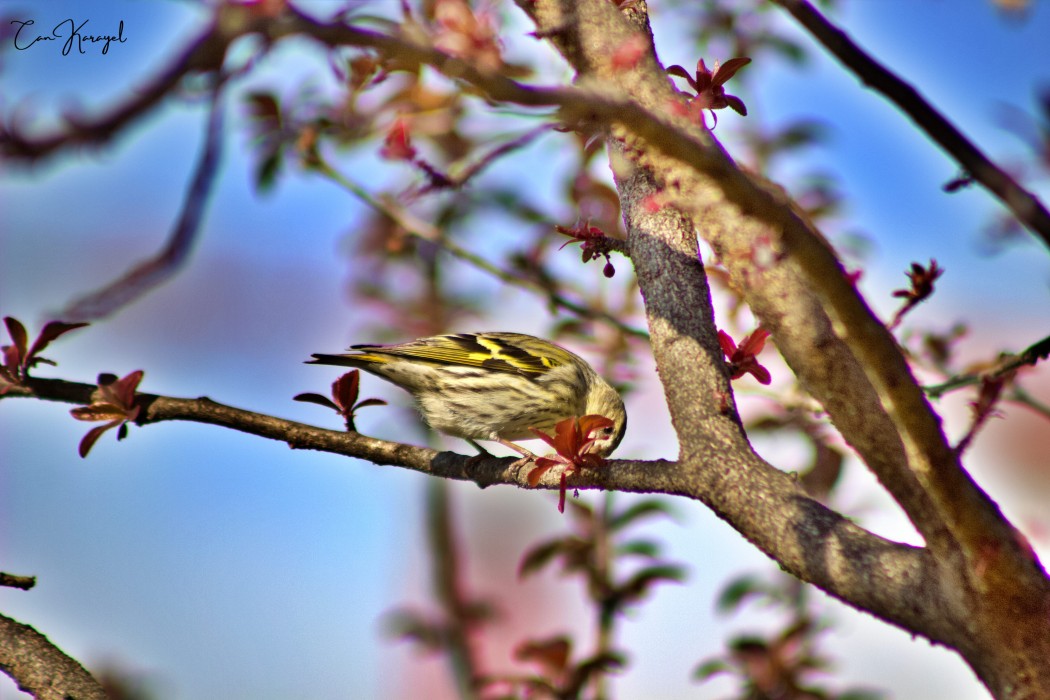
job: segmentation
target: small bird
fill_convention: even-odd
[[[375,374],[411,392],[424,418],[433,429],[468,441],[484,454],[488,454],[475,440],[495,441],[525,456],[521,463],[537,458],[530,451],[510,441],[536,438],[530,428],[553,434],[555,424],[570,417],[597,414],[612,420],[614,425],[603,429],[589,451],[605,457],[621,442],[627,424],[623,399],[584,359],[561,347],[530,335],[500,332],[440,335],[395,345],[354,345],[349,349],[357,352],[337,355],[316,354],[306,363],[354,367]]]

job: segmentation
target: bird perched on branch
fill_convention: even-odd
[[[375,374],[411,392],[424,418],[434,430],[465,439],[485,454],[477,440],[495,441],[525,456],[525,461],[536,459],[534,454],[511,441],[536,438],[529,428],[551,433],[558,422],[571,417],[595,414],[611,419],[613,426],[602,429],[588,450],[604,457],[611,453],[621,441],[626,427],[626,415],[622,397],[583,359],[562,347],[526,334],[489,332],[432,336],[397,345],[354,345],[349,349],[356,352],[337,355],[317,354],[307,363],[353,367]]]

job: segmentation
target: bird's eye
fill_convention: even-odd
[[[600,432],[603,436],[612,436],[613,434],[613,427],[609,426],[609,427],[602,428]]]

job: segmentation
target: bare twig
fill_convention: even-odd
[[[36,576],[28,576],[11,574],[4,572],[0,572],[0,586],[16,588],[23,590],[29,590],[36,585]]]
[[[769,0],[785,9],[829,51],[858,76],[864,84],[880,92],[895,104],[962,166],[965,171],[996,196],[1013,215],[1048,246],[1050,246],[1050,213],[1037,197],[1023,188],[1007,173],[993,162],[953,124],[935,108],[913,87],[885,67],[850,39],[843,31],[832,24],[808,0]]]
[[[1026,391],[1020,387],[1013,386],[1010,394],[1003,398],[1004,401],[1026,407],[1045,418],[1050,419],[1050,404],[1038,400],[1033,397]]]
[[[953,377],[939,384],[923,388],[927,395],[936,399],[953,390],[964,387],[974,385],[985,379],[999,377],[1025,366],[1035,366],[1040,360],[1044,360],[1050,357],[1050,336],[1033,344],[1017,355],[1007,355],[1001,358],[999,362],[990,368]]]
[[[110,315],[169,279],[177,272],[188,257],[199,232],[209,197],[213,187],[221,153],[223,121],[222,92],[217,88],[212,100],[202,153],[178,219],[164,248],[155,256],[142,261],[122,276],[98,290],[73,301],[57,316],[74,321],[91,321]]]
[[[524,147],[543,134],[556,128],[558,124],[546,123],[532,129],[513,139],[493,148],[476,161],[454,175],[449,175],[443,187],[432,181],[419,190],[417,194],[424,194],[431,191],[446,188],[457,189],[463,187],[470,180],[492,164],[499,158],[507,154]]]
[[[471,632],[479,622],[477,606],[473,604],[464,588],[462,578],[463,564],[450,503],[450,486],[445,480],[431,480],[427,487],[427,532],[435,596],[445,613],[448,651],[460,698],[467,700],[478,697],[477,682],[482,676],[481,663],[471,642]]]
[[[543,296],[550,305],[566,310],[582,318],[601,321],[631,336],[648,339],[648,333],[644,330],[625,323],[614,315],[601,309],[595,309],[571,300],[562,294],[525,276],[500,268],[478,255],[452,242],[432,225],[415,217],[401,207],[374,196],[359,184],[337,171],[321,158],[311,164],[320,173],[337,183],[356,196],[364,203],[393,220],[410,235],[434,244],[455,257],[491,275],[504,282]]]
[[[67,116],[67,126],[56,133],[39,137],[29,137],[20,133],[16,124],[0,124],[0,156],[9,160],[36,161],[59,153],[71,147],[87,145],[98,146],[105,145],[132,124],[160,105],[165,97],[173,93],[184,77],[193,73],[216,71],[221,67],[228,47],[241,33],[220,31],[220,22],[211,25],[187,46],[183,52],[159,75],[140,89],[130,91],[131,98],[92,120],[85,120],[71,116]],[[257,25],[243,22],[242,31],[246,31]]]

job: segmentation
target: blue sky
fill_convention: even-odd
[[[165,698],[236,698],[339,697],[402,697],[402,669],[441,678],[441,667],[381,638],[379,616],[402,603],[426,601],[421,515],[424,479],[404,470],[377,467],[200,425],[166,424],[134,429],[123,444],[106,435],[86,461],[75,456],[85,425],[72,420],[65,405],[6,400],[0,404],[0,559],[6,572],[37,575],[39,586],[29,593],[0,589],[0,611],[35,627],[88,664],[112,660],[145,674]],[[63,338],[47,355],[60,363],[39,373],[91,382],[97,373],[145,369],[144,391],[198,397],[336,428],[324,410],[290,401],[300,391],[323,391],[334,376],[301,360],[366,340],[354,332],[374,319],[347,301],[344,246],[362,212],[357,202],[319,178],[294,173],[266,198],[254,194],[241,105],[232,100],[218,189],[191,261],[178,277],[104,323]],[[996,205],[979,189],[947,196],[939,186],[957,174],[955,166],[883,99],[865,90],[820,53],[806,68],[749,66],[749,116],[770,125],[816,111],[829,126],[830,141],[808,153],[804,165],[836,174],[851,198],[840,228],[865,231],[873,242],[862,286],[880,312],[892,311],[891,290],[903,285],[906,265],[934,257],[949,270],[936,297],[915,316],[943,328],[965,315],[976,327],[968,352],[979,358],[1006,346],[1016,350],[1046,334],[1050,275],[1045,248],[1028,242],[991,257],[982,253],[978,232]],[[104,151],[86,150],[32,169],[5,166],[0,173],[0,313],[20,318],[34,329],[71,298],[113,278],[161,245],[177,212],[200,146],[206,110],[199,104],[171,102]],[[1050,84],[1050,5],[1035,2],[1026,21],[1006,18],[982,0],[857,0],[844,3],[838,20],[854,38],[911,81],[995,158],[1009,163],[1026,152],[996,121],[1004,104],[1034,111],[1034,87]],[[113,31],[123,19],[127,43],[68,57],[47,45],[0,53],[3,115],[18,111],[44,124],[74,103],[93,110],[148,79],[206,17],[193,3],[97,2],[0,2],[4,16],[34,17],[43,28],[74,15],[98,31]],[[655,524],[650,534],[667,539],[672,557],[690,565],[689,585],[665,588],[625,626],[623,645],[635,650],[632,668],[616,685],[622,697],[716,698],[725,685],[696,688],[687,681],[692,663],[717,652],[729,631],[765,624],[761,613],[727,621],[712,614],[714,595],[732,574],[770,569],[767,560],[700,505],[682,502],[680,523]],[[986,698],[961,660],[833,603],[832,644],[843,682],[887,688],[898,698]],[[484,532],[499,517],[504,538],[474,538],[470,563],[483,590],[514,569],[517,553],[563,526],[549,496],[455,485],[458,518],[467,531]],[[627,404],[634,417],[620,455],[641,458],[674,457],[676,447],[654,382]],[[892,537],[911,536],[866,475],[854,467],[842,499],[862,523]],[[251,85],[325,83],[325,62],[299,43],[266,60]],[[367,410],[359,424],[363,433],[421,442],[427,437],[404,429],[406,399],[390,386],[366,379],[364,391],[392,400],[394,408]],[[527,151],[529,166],[492,170],[494,179],[537,173],[529,188],[543,197],[560,154],[550,139]],[[653,2],[657,44],[664,64],[695,65],[697,52]],[[515,330],[538,330],[548,321],[543,305],[512,290],[497,292],[516,318]],[[395,177],[370,154],[355,154],[342,163],[360,178],[376,184]],[[984,472],[998,499],[1022,503],[1011,477]],[[551,606],[573,616],[574,586],[547,583],[563,602]],[[724,117],[718,128],[732,144],[732,117]],[[891,679],[878,666],[888,657],[899,672]]]

